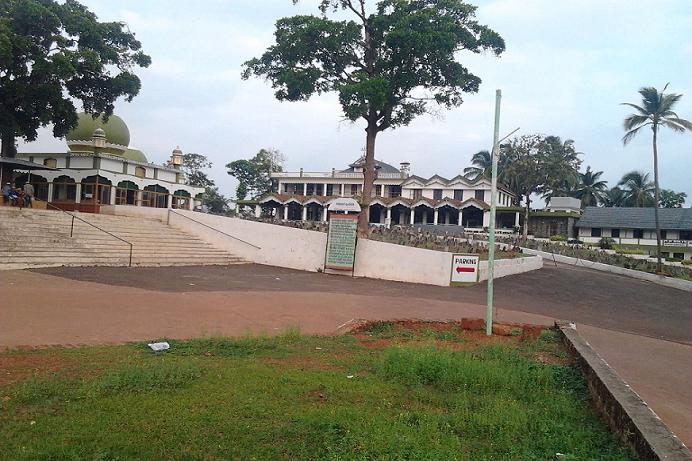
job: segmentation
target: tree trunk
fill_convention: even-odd
[[[655,123],[652,127],[653,133],[653,145],[654,167],[655,200],[655,207],[654,209],[657,245],[657,272],[662,274],[661,241],[661,233],[659,221],[659,198],[660,194],[659,185],[658,162],[657,155],[657,126]]]
[[[7,133],[3,132],[0,138],[1,145],[0,150],[0,156],[8,158],[15,158],[17,153],[14,134],[12,133]]]
[[[358,226],[358,234],[359,238],[367,238],[369,225],[369,204],[372,198],[375,178],[375,144],[377,133],[376,123],[371,122],[366,130],[367,135],[366,140],[366,150],[364,166],[364,179],[361,203],[362,211],[359,217]]]
[[[523,234],[523,240],[527,240],[528,236],[529,215],[530,211],[530,194],[527,194],[526,197],[525,215],[524,219]]]

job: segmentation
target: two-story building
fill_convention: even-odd
[[[369,205],[370,224],[394,225],[430,224],[462,226],[466,228],[481,229],[489,225],[490,219],[491,184],[489,180],[483,179],[472,181],[460,175],[448,179],[439,175],[426,178],[410,174],[410,164],[405,162],[398,167],[376,160],[376,176],[372,198]],[[364,161],[362,157],[345,169],[341,170],[333,169],[327,172],[309,172],[302,169],[296,172],[283,172],[271,174],[278,191],[260,198],[255,211],[257,216],[270,216],[286,220],[326,221],[328,217],[327,208],[332,201],[339,197],[362,197],[364,177],[363,171]],[[519,225],[519,211],[512,207],[515,197],[505,186],[499,186],[498,190],[497,226],[501,228],[513,228]]]

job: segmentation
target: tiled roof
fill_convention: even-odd
[[[407,207],[425,205],[431,208],[436,208],[447,205],[457,208],[463,208],[470,205],[479,207],[484,210],[490,209],[490,205],[483,201],[474,198],[470,198],[463,201],[448,198],[441,200],[437,200],[426,197],[421,197],[416,199],[412,199],[400,197],[374,197],[371,201],[388,206],[399,203],[403,204]],[[336,196],[324,196],[312,195],[308,196],[292,194],[271,193],[259,199],[259,203],[266,203],[273,201],[283,204],[291,201],[295,201],[301,204],[305,204],[312,201],[316,201],[324,205],[337,198]],[[354,197],[357,201],[361,197]]]
[[[400,173],[400,169],[381,161],[375,159],[375,164],[376,168],[379,173]],[[362,168],[365,163],[364,157],[361,157],[348,166],[349,168],[340,172],[345,173],[351,173],[355,172],[355,168],[358,167]]]
[[[584,212],[576,227],[597,228],[655,229],[654,208],[612,207],[586,207]],[[659,213],[659,221],[661,229],[682,230],[692,230],[692,208],[660,208]]]

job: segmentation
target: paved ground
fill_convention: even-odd
[[[341,325],[355,318],[381,319],[402,318],[443,319],[484,316],[485,284],[464,288],[436,287],[308,273],[257,265],[225,267],[145,268],[69,268],[0,272],[0,346],[64,344],[92,344],[172,337],[183,338],[213,334],[273,333],[296,325],[307,333],[332,333]],[[563,266],[548,266],[542,270],[498,280],[495,285],[499,320],[549,324],[556,318],[573,320],[580,324],[579,330],[604,358],[624,377],[687,444],[692,445],[692,309],[692,294],[614,275]]]

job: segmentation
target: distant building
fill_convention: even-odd
[[[173,166],[150,163],[142,151],[129,147],[130,135],[128,127],[120,117],[111,114],[107,122],[102,119],[94,119],[89,114],[80,114],[78,126],[67,135],[67,150],[62,152],[18,153],[18,158],[56,169],[34,173],[16,168],[15,185],[21,186],[28,181],[33,184],[37,198],[69,211],[99,212],[102,205],[130,205],[163,208],[174,208],[193,209],[202,203],[198,197],[205,189],[185,185],[185,174],[179,169],[182,159],[182,152],[177,148],[172,155]]]
[[[532,211],[529,217],[529,234],[539,238],[547,238],[557,235],[561,235],[569,239],[576,238],[575,225],[581,214],[581,200],[571,197],[552,197],[544,210]]]
[[[585,242],[595,243],[604,237],[611,237],[617,244],[648,246],[656,246],[656,230],[654,212],[654,208],[606,207],[587,207],[582,217],[576,225],[579,231],[578,238]],[[692,259],[692,208],[661,208],[659,212],[659,218],[664,256],[682,259]]]
[[[410,164],[402,162],[400,168],[376,160],[376,177],[372,199],[370,203],[370,223],[400,225],[423,224],[463,226],[467,228],[480,229],[489,226],[491,183],[485,179],[471,181],[460,175],[448,179],[439,175],[426,178],[410,174]],[[256,214],[287,220],[324,221],[328,220],[327,207],[337,197],[362,197],[364,178],[363,170],[364,162],[362,157],[345,169],[322,172],[308,172],[302,169],[296,172],[281,172],[270,175],[277,185],[277,192],[261,197],[256,206]],[[497,201],[497,227],[502,228],[513,228],[519,225],[519,210],[512,207],[514,194],[504,186],[499,186]]]

